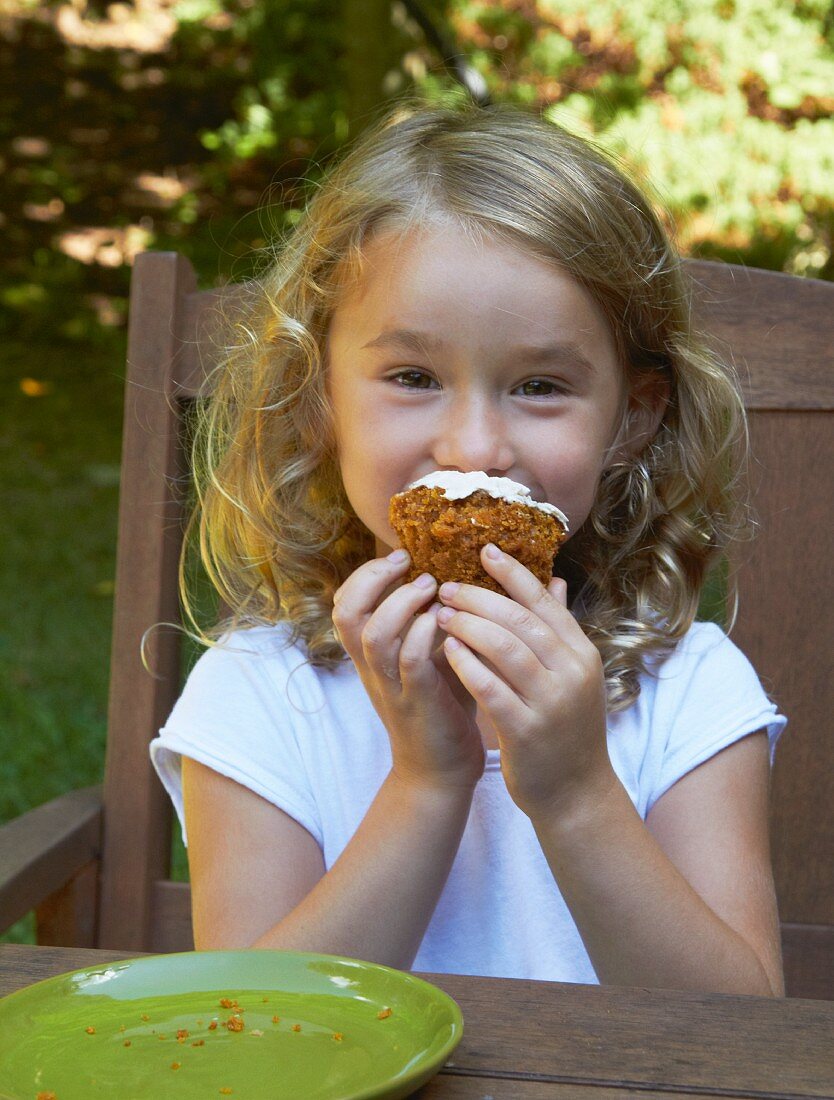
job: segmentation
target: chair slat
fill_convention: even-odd
[[[209,373],[223,358],[230,340],[241,338],[234,326],[249,293],[248,284],[230,286],[220,290],[196,291],[186,294],[183,303],[183,328],[190,336],[184,340],[178,354],[174,371],[172,392],[179,398],[195,398],[201,390]]]
[[[108,736],[104,784],[105,822],[100,946],[140,950],[150,941],[152,883],[167,876],[170,858],[170,803],[149,763],[148,744],[167,717],[179,691],[180,636],[170,628],[156,629],[147,641],[151,676],[142,665],[142,639],[149,627],[178,621],[177,567],[183,525],[182,504],[185,462],[180,443],[179,403],[172,396],[170,383],[181,347],[189,342],[183,300],[197,286],[193,270],[184,258],[172,253],[147,253],[137,257],[131,293],[116,583],[118,596],[114,610]]]
[[[99,859],[95,858],[87,863],[56,891],[46,897],[36,908],[36,931],[38,944],[59,946],[69,942],[81,947],[94,947],[97,942],[99,879]]]
[[[719,354],[729,351],[737,366],[748,409],[834,409],[834,284],[821,280],[803,279],[785,274],[708,261],[686,261],[685,268],[693,282],[693,313],[697,325],[709,335]]]
[[[188,883],[168,881],[159,881],[154,886],[152,904],[152,927],[150,949],[157,952],[189,951],[194,949],[194,944],[191,917],[191,889]]]
[[[790,997],[827,1000],[832,999],[832,976],[834,972],[834,927],[783,923],[781,930],[786,993]]]
[[[751,474],[754,485],[754,500],[761,528],[752,544],[738,549],[740,611],[733,637],[754,664],[764,684],[790,721],[778,750],[772,785],[772,840],[775,876],[783,921],[834,926],[834,772],[829,731],[834,699],[830,670],[834,641],[830,601],[831,579],[831,531],[834,500],[832,417],[828,412],[796,411],[761,411],[751,414],[751,443],[755,459]]]

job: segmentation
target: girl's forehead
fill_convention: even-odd
[[[353,283],[347,286],[333,317],[333,330],[400,329],[420,325],[496,338],[525,336],[543,341],[566,335],[607,343],[613,339],[606,317],[588,291],[564,268],[535,254],[521,244],[485,234],[477,236],[458,227],[444,226],[407,231],[392,231],[375,235],[363,248],[361,269]]]

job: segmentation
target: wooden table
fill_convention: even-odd
[[[435,1079],[414,1095],[421,1100],[664,1100],[684,1095],[691,1100],[725,1097],[791,1100],[810,1097],[834,1098],[834,1002],[743,997],[426,974],[422,975],[453,996],[464,1013],[464,1038],[451,1059]],[[65,971],[128,957],[126,953],[0,944],[0,995]]]

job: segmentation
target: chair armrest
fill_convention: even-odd
[[[67,793],[37,807],[0,827],[0,930],[4,930],[71,880],[81,868],[101,855],[102,799],[100,787],[94,786]]]

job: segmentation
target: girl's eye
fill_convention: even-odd
[[[417,389],[428,389],[432,383],[431,377],[424,372],[417,369],[411,369],[399,372],[391,377],[404,388]]]
[[[521,384],[520,388],[524,396],[552,396],[564,392],[564,388],[553,381],[548,379],[531,379]]]
[[[435,384],[434,379],[422,370],[415,368],[400,371],[390,377],[396,384],[402,388],[414,390],[427,390]],[[565,393],[565,387],[550,379],[542,378],[540,379],[531,379],[521,384],[518,388],[523,396],[538,397],[551,397]]]

